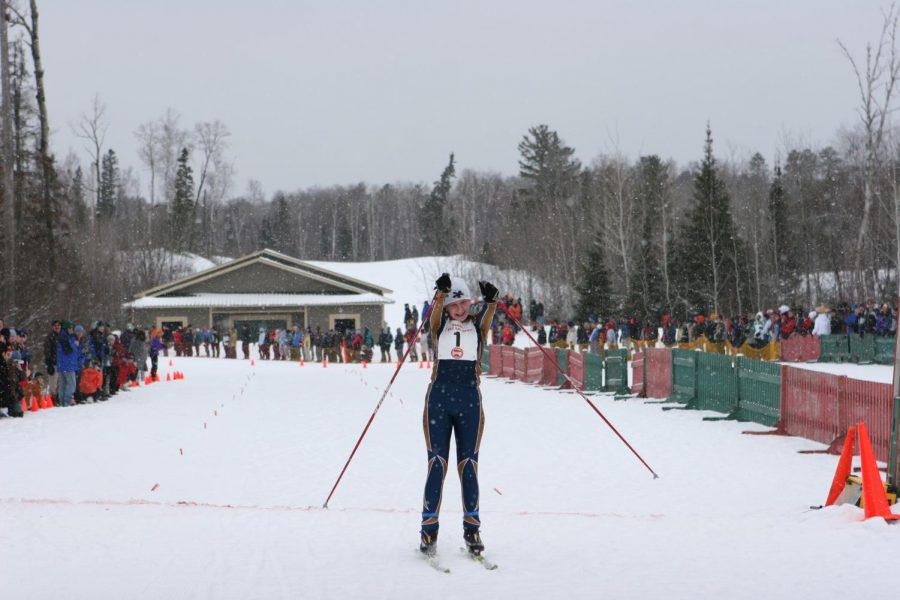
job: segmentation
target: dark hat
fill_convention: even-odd
[[[66,320],[63,320],[61,324],[63,329],[70,329],[74,328],[74,324],[70,321]]]

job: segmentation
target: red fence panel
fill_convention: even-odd
[[[669,398],[672,394],[672,383],[673,379],[671,350],[663,348],[648,348],[645,352],[645,369],[646,375],[645,396],[649,398]]]
[[[502,364],[501,377],[513,378],[515,374],[515,352],[513,347],[504,345],[501,348]]]
[[[840,408],[840,431],[844,436],[850,425],[854,425],[859,422],[866,422],[873,447],[877,460],[885,462],[889,460],[893,399],[891,384],[843,378]]]
[[[544,347],[542,353],[542,366],[541,377],[539,383],[541,385],[556,385],[558,372],[556,367],[557,361],[554,348],[550,348]]]
[[[820,340],[819,336],[808,335],[803,337],[805,345],[803,356],[803,360],[807,362],[816,361],[821,357],[821,351]]]
[[[584,363],[584,357],[581,353],[570,351],[568,357],[568,374],[573,381],[576,388],[583,391],[584,387],[585,370]]]
[[[840,413],[839,409],[842,386],[841,376],[784,366],[782,370],[781,399],[781,423],[785,433],[802,437],[830,445],[846,431],[841,432]]]
[[[489,366],[488,375],[497,377],[502,375],[502,346],[496,345],[491,345],[489,348]]]
[[[786,339],[781,340],[781,360],[787,362],[799,362],[803,361],[804,340],[806,336],[794,335]]]
[[[524,380],[526,371],[525,360],[525,353],[523,348],[513,348],[514,354],[514,378],[521,381]]]
[[[820,341],[818,336],[806,335],[794,335],[789,338],[781,341],[781,360],[787,362],[806,362],[818,360],[820,356]]]
[[[542,377],[543,363],[543,353],[540,348],[533,347],[525,349],[524,353],[525,357],[525,374],[524,381],[531,383],[539,383]]]
[[[646,351],[634,353],[631,364],[632,370],[632,377],[631,392],[636,394],[640,397],[645,397],[644,392],[644,384],[645,362]]]

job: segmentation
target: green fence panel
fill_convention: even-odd
[[[730,356],[708,353],[699,353],[696,366],[697,370],[696,381],[697,396],[696,407],[702,410],[708,410],[728,414],[732,413],[737,407],[739,399],[739,389],[737,372],[733,365]]]
[[[604,367],[604,376],[605,382],[603,390],[607,392],[613,392],[624,395],[629,394],[627,361],[628,351],[624,349],[617,350],[607,350],[605,354]]]
[[[603,388],[603,359],[597,354],[588,353],[584,355],[584,367],[585,371],[584,380],[584,391],[601,391]]]
[[[568,374],[568,349],[556,348],[557,363],[563,373]],[[566,380],[558,370],[556,375],[557,381],[557,385],[563,386],[567,384]]]
[[[849,347],[848,336],[844,335],[828,335],[824,336],[820,336],[820,355],[819,362],[844,362],[850,360],[850,351]]]
[[[875,337],[875,362],[882,364],[893,364],[894,358],[895,339],[892,337]]]
[[[869,363],[874,362],[875,354],[875,337],[872,335],[861,336],[857,335],[848,335],[849,343],[850,360],[857,362],[862,362]]]
[[[483,350],[481,361],[481,366],[482,374],[486,375],[489,372],[490,364],[489,358],[490,354],[489,350],[486,346]]]
[[[739,356],[737,360],[737,370],[739,386],[739,401],[737,409],[733,414],[736,419],[750,421],[771,427],[777,423],[780,417],[781,365],[774,363],[758,361]]]
[[[684,403],[692,403],[696,398],[697,376],[697,355],[701,353],[692,350],[674,349],[672,351],[673,368],[672,373],[672,395],[667,399],[670,401]]]

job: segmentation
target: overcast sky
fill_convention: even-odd
[[[266,192],[350,183],[433,182],[454,151],[460,168],[516,174],[519,142],[530,126],[545,123],[558,132],[584,162],[616,148],[631,158],[652,152],[685,164],[701,156],[705,123],[711,121],[718,155],[742,157],[758,151],[772,161],[787,135],[817,144],[831,144],[839,127],[855,124],[858,97],[852,73],[835,40],[840,37],[859,57],[880,32],[882,3],[865,0],[744,1],[708,0],[646,1],[398,0],[252,0],[39,0],[52,146],[60,159],[71,149],[87,161],[84,146],[70,131],[80,114],[88,112],[95,94],[106,104],[110,125],[106,146],[116,149],[122,164],[138,169],[144,188],[148,179],[137,158],[134,129],[172,107],[180,112],[185,128],[204,120],[222,119],[232,132],[230,153],[237,168],[235,194],[244,191],[248,179],[258,179]]]

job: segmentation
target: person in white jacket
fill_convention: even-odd
[[[831,335],[831,322],[827,309],[821,309],[825,307],[817,307],[813,330],[812,331],[812,335],[822,336],[822,335]]]
[[[566,342],[570,350],[575,351],[577,348],[578,335],[577,337],[578,329],[574,321],[568,321],[568,329],[566,337]]]

